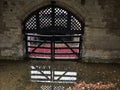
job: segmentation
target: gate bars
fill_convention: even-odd
[[[84,26],[84,23],[76,17],[69,11],[55,5],[56,4],[52,4],[47,6],[46,6],[35,11],[28,16],[25,20],[23,24],[23,31],[25,43],[26,48],[26,52],[25,56],[26,58],[39,59],[50,59],[52,60],[59,59],[63,60],[68,59],[75,60],[80,60],[81,58],[82,40],[82,36],[84,32],[83,30]]]

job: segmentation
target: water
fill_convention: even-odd
[[[120,90],[120,64],[100,64],[84,63],[65,61],[25,61],[0,61],[0,90],[67,90],[65,89],[69,87],[73,87],[73,85],[74,83],[85,82],[86,84],[90,84],[91,83],[96,85],[97,83],[102,82],[103,84],[112,83],[117,85],[110,90]],[[109,90],[111,89],[106,89]],[[87,90],[86,88],[85,90]]]

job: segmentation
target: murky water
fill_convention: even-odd
[[[65,61],[0,61],[0,90],[66,90],[66,88],[71,87],[72,87],[74,83],[84,82],[88,84],[93,83],[91,84],[95,84],[101,82],[105,84],[107,83],[111,83],[115,84],[115,87],[106,90],[119,90],[120,90],[120,64],[94,64],[88,63],[90,64],[84,63]],[[82,90],[86,90],[88,89],[84,89]],[[80,88],[79,90],[81,90]],[[91,90],[93,90],[92,88]],[[105,90],[107,89],[103,89]]]

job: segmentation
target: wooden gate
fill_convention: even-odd
[[[23,24],[24,27],[23,30],[26,49],[26,53],[25,56],[26,58],[39,59],[49,59],[54,60],[56,59],[63,60],[67,59],[76,60],[74,59],[79,60],[81,59],[81,55],[82,39],[84,23],[76,17],[69,11],[60,7],[55,5],[56,4],[53,4],[46,6],[37,10],[29,15],[25,20]]]

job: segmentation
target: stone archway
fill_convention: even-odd
[[[58,59],[62,59],[80,60],[81,58],[82,40],[82,36],[84,32],[84,25],[83,21],[76,17],[73,13],[68,10],[64,9],[65,8],[60,7],[53,2],[49,5],[43,7],[31,13],[25,20],[23,24],[24,28],[23,27],[23,32],[25,37],[26,49],[26,55],[24,55],[28,58],[43,59],[52,59],[50,60]]]

